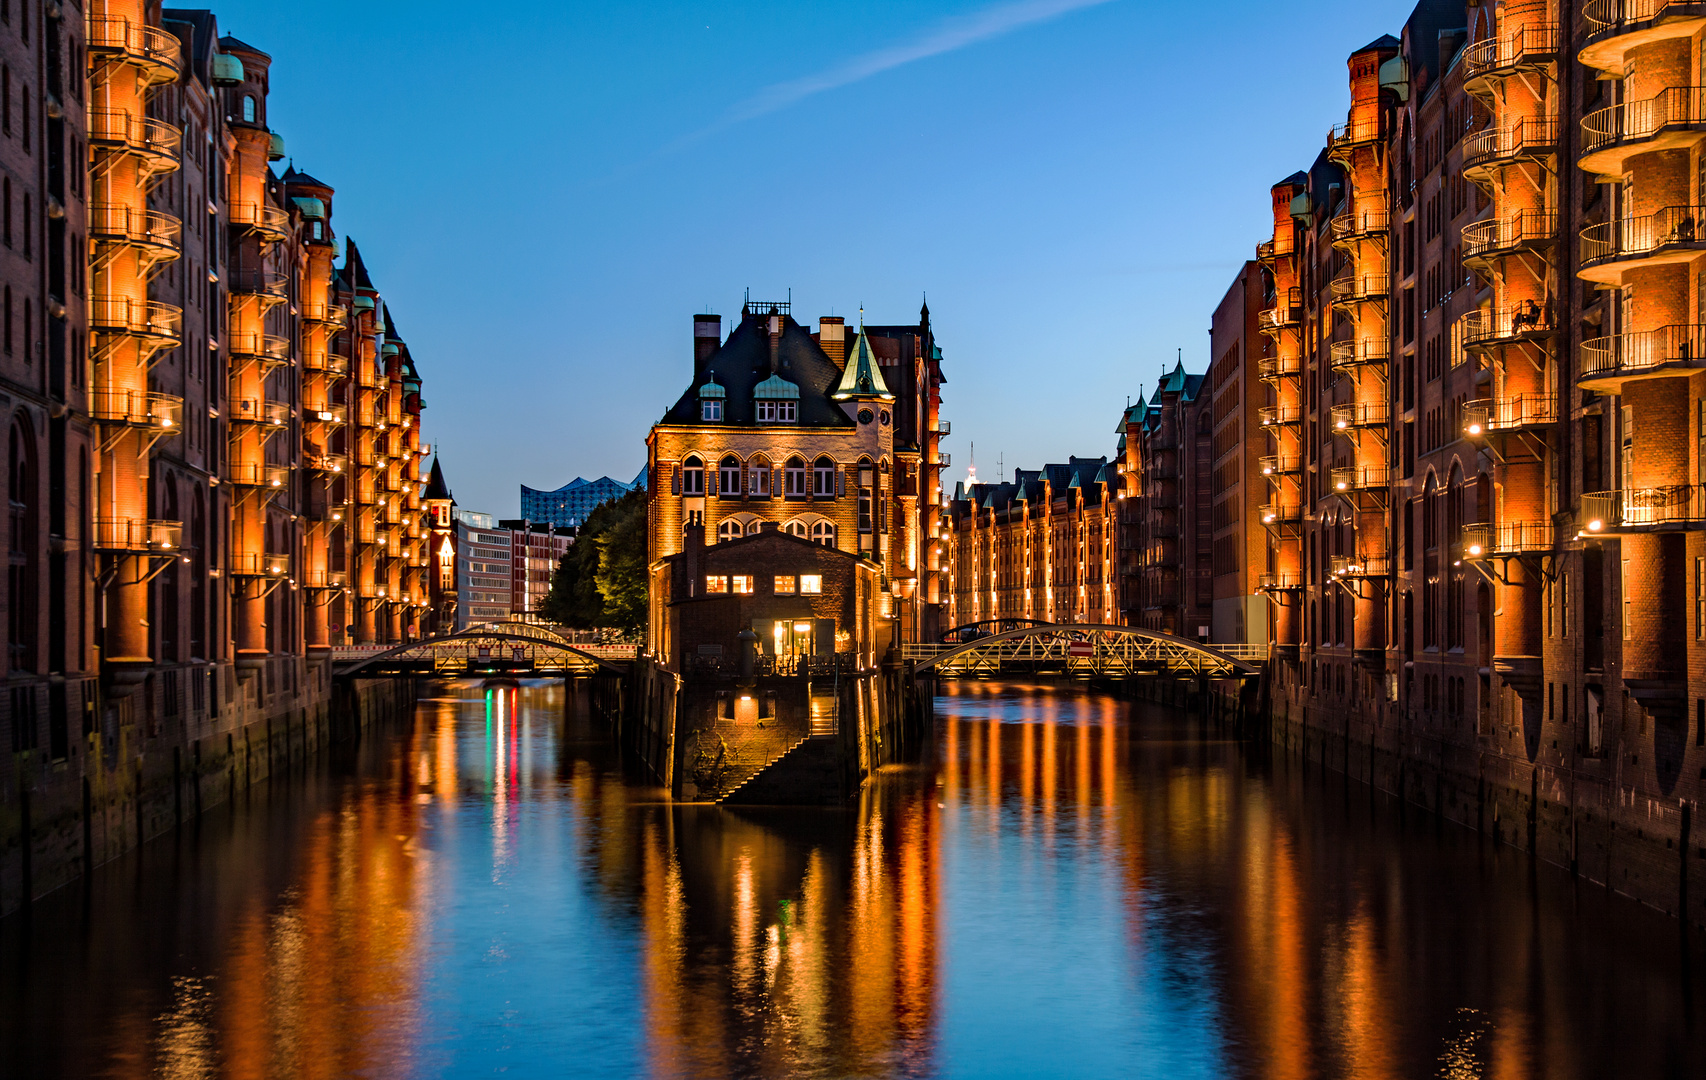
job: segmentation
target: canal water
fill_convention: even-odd
[[[439,686],[406,729],[373,733],[362,746],[263,786],[0,925],[0,1076],[9,1077],[546,1077],[1701,1077],[1706,1056],[1702,951],[1670,919],[1321,771],[1258,759],[1174,711],[1061,688],[968,683],[939,698],[934,754],[922,765],[884,770],[853,810],[733,811],[667,804],[659,791],[626,779],[604,735],[560,684],[491,690],[472,683]]]

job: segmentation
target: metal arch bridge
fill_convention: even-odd
[[[633,660],[635,649],[598,646],[575,646],[547,627],[521,622],[507,622],[485,625],[376,652],[336,648],[333,653],[336,675],[346,677],[425,675],[444,677],[562,677],[600,674],[627,674],[623,661]]]
[[[942,632],[938,638],[941,643],[954,645],[963,644],[999,633],[1035,626],[1045,626],[1054,625],[1042,620],[1018,617],[990,619],[959,625]]]
[[[1257,662],[1266,659],[1266,645],[1209,645],[1143,628],[1097,624],[1040,624],[989,635],[963,644],[924,644],[904,646],[903,657],[915,661],[917,673],[932,671],[944,677],[1052,673],[1091,677],[1163,676],[1181,678],[1253,678],[1261,673]]]

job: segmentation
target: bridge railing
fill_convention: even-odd
[[[1206,643],[1204,647],[1224,654],[1234,659],[1249,662],[1266,661],[1270,647],[1265,644],[1237,643]],[[906,644],[902,646],[902,657],[907,660],[922,661],[933,659],[949,651],[961,648],[965,643],[922,643]]]

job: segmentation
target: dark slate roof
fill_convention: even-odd
[[[1280,181],[1274,187],[1285,186],[1306,186],[1308,182],[1308,175],[1305,171],[1299,170]]]
[[[345,265],[346,279],[356,288],[374,289],[374,286],[353,238],[346,237],[346,254]]]
[[[228,52],[234,49],[238,49],[252,53],[271,60],[271,56],[266,52],[246,43],[232,35],[225,35],[220,38],[219,43],[222,50]]]
[[[429,500],[447,500],[454,501],[445,481],[437,455],[435,455],[430,470],[429,481],[422,498]]]
[[[1390,34],[1384,34],[1350,55],[1355,55],[1373,50],[1395,50],[1401,47],[1401,43],[1399,39]]]
[[[755,424],[756,411],[752,399],[755,387],[773,374],[800,387],[798,425],[811,427],[855,427],[855,423],[831,397],[843,374],[804,327],[787,315],[781,316],[783,324],[776,351],[775,369],[772,373],[767,314],[746,314],[717,350],[696,367],[690,386],[659,422],[667,424],[700,424],[697,390],[713,374],[726,392],[724,424]]]
[[[295,169],[293,160],[281,178],[286,184],[298,184],[323,188],[329,191],[333,190],[330,185],[301,170]]]
[[[406,352],[406,347],[388,304],[381,303],[383,317],[386,328],[386,342],[396,343],[403,346]]]

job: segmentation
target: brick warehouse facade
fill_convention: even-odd
[[[1176,537],[1179,581],[1200,572],[1193,530],[1208,531],[1216,608],[1243,587],[1266,597],[1276,738],[1307,754],[1672,912],[1706,924],[1706,845],[1693,818],[1706,781],[1706,373],[1706,68],[1706,11],[1694,4],[1426,1],[1401,29],[1348,57],[1349,110],[1310,166],[1271,188],[1274,229],[1233,291],[1257,308],[1253,341],[1230,295],[1216,315],[1209,372],[1178,415],[1178,452],[1155,443],[1151,399],[1130,410],[1121,455],[1121,560],[1144,585],[1122,594],[1127,620],[1170,622],[1168,578],[1148,574],[1145,552]],[[1208,415],[1208,507],[1193,499],[1191,418]],[[1222,585],[1233,514],[1255,515],[1242,570]],[[1232,405],[1208,404],[1234,383],[1251,424],[1231,422]]]
[[[431,630],[420,494],[420,377],[353,243],[339,267],[330,187],[300,171],[273,172],[285,143],[266,123],[270,57],[218,31],[213,13],[110,0],[104,3],[8,5],[0,34],[8,107],[0,128],[0,398],[6,413],[9,568],[0,600],[8,618],[4,723],[11,752],[0,767],[0,911],[157,832],[234,777],[264,777],[275,754],[301,754],[324,737],[330,701],[329,646],[346,642],[395,643]]]

